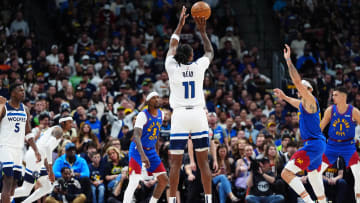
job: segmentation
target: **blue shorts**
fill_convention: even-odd
[[[166,170],[163,164],[160,159],[160,158],[155,149],[156,148],[152,148],[148,150],[144,149],[145,154],[149,160],[150,164],[150,166],[147,170],[149,176],[152,176],[152,174],[160,173],[162,172],[166,172]],[[134,172],[135,170],[135,174],[141,174],[142,164],[141,158],[140,154],[136,148],[136,145],[133,141],[130,145],[129,152],[129,174],[131,174],[133,170]]]
[[[311,171],[316,169],[319,170],[321,169],[322,157],[325,150],[325,148],[326,144],[325,139],[315,139],[313,140],[308,140],[304,142],[304,146],[295,153],[291,158],[291,160],[294,159],[295,165],[301,169],[302,170],[308,169],[307,170],[307,171]]]
[[[360,161],[359,156],[357,153],[355,144],[350,142],[351,141],[344,143],[336,143],[330,140],[329,140],[326,146],[326,149],[323,158],[323,162],[327,163],[331,167],[336,161],[339,156],[343,157],[346,165],[346,167],[350,167],[355,164],[356,164]]]

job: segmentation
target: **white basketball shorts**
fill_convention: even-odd
[[[169,149],[171,154],[183,154],[189,135],[191,137],[195,151],[201,151],[208,150],[209,146],[209,142],[208,131],[209,127],[205,111],[202,107],[180,107],[173,110],[173,113],[171,119],[170,143],[170,147]]]
[[[23,149],[21,148],[17,148],[4,145],[0,145],[0,161],[2,165],[2,170],[6,176],[13,176],[15,179],[20,180],[22,176],[22,167],[23,153]]]

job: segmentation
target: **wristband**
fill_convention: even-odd
[[[288,59],[284,59],[287,61],[291,61],[291,58],[286,58]]]
[[[179,35],[175,34],[172,34],[171,39],[173,39],[173,38],[177,40],[178,41],[180,41],[180,39]]]

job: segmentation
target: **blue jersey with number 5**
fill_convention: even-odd
[[[144,126],[142,132],[141,142],[144,148],[151,148],[155,147],[159,134],[160,129],[162,124],[162,113],[160,109],[159,108],[158,113],[156,117],[152,116],[148,111],[148,109],[143,110],[147,118],[147,122]]]
[[[24,144],[25,132],[25,128],[27,120],[27,113],[26,113],[24,105],[21,103],[19,108],[17,109],[13,107],[7,102],[6,101],[5,108],[5,112],[4,116],[1,121],[0,126],[0,145],[3,145],[18,148],[23,148]]]

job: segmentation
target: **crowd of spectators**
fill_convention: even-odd
[[[30,110],[33,130],[45,131],[48,127],[57,124],[61,116],[70,115],[74,121],[72,129],[64,133],[64,138],[54,153],[54,173],[57,178],[53,192],[46,198],[45,202],[57,202],[65,199],[70,202],[121,202],[128,178],[128,150],[137,113],[146,107],[145,98],[149,92],[156,91],[160,95],[165,116],[160,135],[160,156],[167,170],[169,166],[168,148],[171,125],[171,110],[169,104],[169,82],[164,67],[165,56],[171,34],[176,26],[181,3],[177,1],[163,0],[150,1],[110,0],[87,1],[83,0],[60,0],[56,3],[56,40],[47,48],[37,46],[38,37],[23,17],[24,8],[2,9],[0,19],[0,95],[8,97],[8,85],[16,81],[22,81],[26,89],[26,105]],[[268,90],[271,86],[271,79],[261,73],[258,63],[261,57],[256,47],[248,47],[238,34],[241,25],[237,24],[235,12],[228,1],[207,0],[212,8],[212,15],[208,22],[207,31],[215,51],[215,57],[206,73],[204,87],[211,141],[216,145],[216,159],[220,170],[213,170],[213,189],[216,202],[232,201],[237,197],[248,202],[298,202],[298,197],[280,178],[281,171],[291,156],[301,145],[296,111],[277,99]],[[356,15],[360,5],[355,1],[294,1],[276,0],[274,4],[274,13],[279,20],[282,35],[293,51],[293,62],[304,76],[311,78],[317,83],[322,111],[330,102],[331,89],[339,85],[344,85],[350,89],[349,102],[360,108],[359,80],[360,76],[358,22]],[[180,178],[179,195],[181,202],[197,202],[203,199],[199,169],[186,152]],[[351,180],[339,157],[339,164],[325,172],[324,180],[328,183],[326,192],[333,201],[344,202],[336,198],[355,196],[342,194],[351,192]],[[193,21],[189,17],[180,37],[182,42],[192,45],[195,60],[204,54],[202,44]],[[144,176],[134,196],[137,202],[148,202],[156,181],[153,177]],[[297,96],[293,86],[286,81],[284,88],[289,95]],[[308,185],[305,171],[298,176]],[[185,7],[190,8],[194,1],[187,1]],[[166,202],[167,191],[159,201]],[[347,190],[337,190],[344,185],[348,185]],[[214,158],[209,154],[210,162]]]

